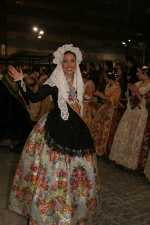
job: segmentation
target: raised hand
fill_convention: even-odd
[[[97,96],[103,99],[105,99],[104,93],[97,90],[94,92],[93,91],[93,95]]]
[[[13,80],[21,80],[19,79],[23,78],[23,73],[20,67],[20,72],[18,72],[11,64],[8,68],[8,72],[11,77],[15,79]]]
[[[138,87],[130,83],[128,83],[128,88],[134,93],[138,92]]]
[[[94,97],[95,96],[99,96],[99,93],[101,93],[97,90],[93,92]]]

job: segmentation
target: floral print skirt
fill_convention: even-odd
[[[25,144],[19,164],[17,168],[12,187],[10,199],[9,209],[18,213],[30,219],[30,224],[35,225],[81,225],[95,224],[94,220],[100,211],[100,184],[97,167],[96,154],[83,157],[74,157],[67,155],[63,155],[59,153],[60,146],[56,144],[52,139],[50,147],[46,144],[44,136],[44,126],[46,119],[45,115],[35,126]]]

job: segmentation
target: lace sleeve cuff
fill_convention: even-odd
[[[26,92],[26,84],[23,79],[23,76],[22,78],[18,80],[14,80],[18,83],[19,83],[19,84],[24,92]]]

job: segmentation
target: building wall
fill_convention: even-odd
[[[149,0],[143,0],[141,5],[141,0],[130,1],[130,15],[129,30],[127,25],[128,15],[128,1],[112,0],[95,0],[91,1],[87,0],[77,0],[73,3],[68,0],[64,1],[60,0],[44,0],[40,1],[36,0],[2,0],[2,6],[0,10],[1,15],[0,36],[0,44],[6,46],[6,54],[9,55],[20,50],[32,50],[42,52],[53,52],[60,46],[67,43],[72,43],[80,48],[83,52],[84,61],[96,61],[109,59],[115,61],[123,61],[126,53],[126,47],[122,45],[122,41],[127,41],[127,32],[129,37],[131,40],[129,48],[129,53],[134,55],[140,62],[142,56],[141,52],[133,47],[137,45],[139,38],[138,34],[143,34],[146,26],[146,15],[142,13],[143,8],[147,8],[149,4]],[[44,31],[41,39],[37,38],[38,34],[33,31],[33,26],[36,26]]]

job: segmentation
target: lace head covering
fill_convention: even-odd
[[[76,70],[74,73],[73,85],[75,89],[77,92],[77,98],[79,102],[79,104],[81,108],[81,115],[82,117],[83,107],[83,100],[84,86],[81,73],[80,71],[79,64],[81,63],[82,59],[82,54],[79,48],[75,47],[74,48],[72,44],[67,44],[60,47],[58,48],[56,52],[53,53],[54,56],[53,63],[57,64],[56,68],[55,69],[50,77],[44,84],[49,84],[51,87],[56,86],[57,86],[58,90],[58,108],[59,106],[61,112],[61,116],[63,120],[68,120],[69,116],[68,107],[67,107],[69,88],[68,83],[64,75],[64,73],[62,67],[62,62],[65,52],[69,51],[75,54],[76,56]]]

